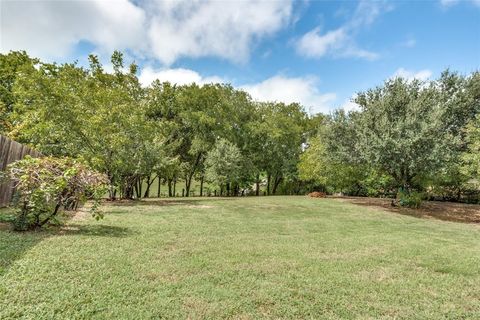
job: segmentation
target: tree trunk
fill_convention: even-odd
[[[161,187],[161,177],[158,175],[157,174],[158,182],[157,197],[158,198],[160,198],[160,194],[162,193],[160,193]]]
[[[37,220],[37,226],[40,227],[41,227],[45,224],[53,217],[57,214],[59,209],[61,205],[61,203],[57,203],[56,205],[53,213],[42,221],[39,224]]]
[[[134,187],[135,197],[138,198],[139,192],[138,187],[138,183],[135,183],[133,189]]]
[[[259,174],[257,174],[256,179],[256,188],[255,195],[258,196],[259,196],[260,186],[260,179],[259,181],[260,177]]]
[[[147,186],[144,194],[144,198],[149,198],[150,190],[152,183],[153,185],[154,179],[151,179],[151,175],[150,175],[148,176],[147,177],[147,182],[146,180]]]
[[[191,172],[188,174],[187,174],[185,183],[186,185],[186,195],[188,198],[190,192],[191,184],[192,179],[196,171],[197,167],[200,162],[202,155],[203,154],[199,153],[198,152],[196,160]]]
[[[136,198],[140,199],[142,194],[142,179],[139,177],[138,176],[135,180],[135,188]]]
[[[168,190],[168,196],[171,197],[172,197],[172,179],[168,178],[167,180]]]
[[[139,193],[138,194],[138,198],[141,198],[142,194],[143,183],[143,179],[139,177],[138,179],[138,183],[139,189],[138,188]]]
[[[276,194],[277,189],[282,179],[282,176],[275,176],[273,188],[272,193],[275,194]]]
[[[204,177],[202,173],[200,181],[200,197],[204,196],[203,195],[203,189]]]
[[[173,181],[173,197],[176,197],[176,185],[177,181],[176,176]]]
[[[190,192],[191,184],[193,176],[193,173],[195,172],[190,173],[192,174],[188,174],[185,180],[185,189],[186,195],[184,196],[188,197]]]
[[[109,186],[109,192],[108,190],[109,196],[109,200],[114,201],[115,199],[115,192],[116,194],[115,190],[116,191],[114,186],[112,185]]]
[[[227,183],[226,186],[227,197],[231,196],[230,195],[230,183]]]
[[[183,192],[183,194],[185,190],[187,190],[187,196],[188,198],[189,188],[190,190],[191,179],[191,175],[187,175],[185,178],[185,189],[181,189],[184,191]],[[182,195],[182,196],[183,197],[185,195]]]
[[[137,186],[137,177],[133,176],[128,176],[121,179],[121,188],[120,186],[121,197],[124,199],[133,199],[134,192],[134,188],[138,187]]]
[[[271,174],[267,174],[267,195],[270,195],[270,186],[271,178]]]
[[[107,173],[107,176],[109,180],[110,181],[108,190],[109,194],[109,200],[114,201],[116,197],[116,189],[114,183],[114,176],[109,173]]]

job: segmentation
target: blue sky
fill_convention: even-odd
[[[397,75],[425,80],[436,78],[446,67],[464,74],[480,69],[480,0],[384,1],[226,1],[154,1],[102,0],[73,1],[1,1],[0,52],[23,49],[32,55],[48,61],[68,62],[76,60],[85,65],[88,53],[98,54],[109,70],[108,56],[115,48],[125,52],[127,62],[134,61],[140,65],[139,79],[145,84],[156,78],[182,84],[192,82],[228,82],[247,91],[257,100],[299,101],[311,112],[327,112],[340,107],[350,109],[356,107],[348,101],[357,92],[381,84],[383,80]]]

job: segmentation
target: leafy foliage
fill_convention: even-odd
[[[463,154],[464,164],[464,172],[474,178],[480,181],[480,115],[478,115],[466,128],[468,147],[467,151]]]
[[[340,190],[349,194],[381,196],[390,195],[400,188],[404,189],[402,197],[413,197],[416,204],[419,197],[413,196],[417,191],[426,192],[431,197],[440,197],[445,200],[460,200],[466,192],[473,189],[467,183],[478,176],[477,163],[480,137],[477,132],[475,118],[480,112],[480,77],[478,73],[464,77],[446,70],[438,80],[427,83],[399,78],[389,80],[382,86],[358,94],[354,101],[360,105],[361,110],[348,113],[337,111],[321,121],[323,125],[312,130],[315,134],[309,137],[306,150],[302,155],[299,164],[300,175],[302,179],[310,179],[334,191]]]
[[[24,230],[42,226],[57,215],[60,208],[74,209],[88,198],[94,199],[91,213],[97,219],[103,218],[102,213],[98,210],[99,200],[105,193],[108,180],[105,175],[93,171],[83,164],[70,158],[55,158],[51,157],[39,158],[32,158],[28,156],[23,159],[8,165],[8,176],[15,182],[16,194],[15,205],[17,209],[16,218],[14,222],[15,229]]]
[[[239,149],[233,144],[225,139],[221,139],[216,144],[214,148],[207,154],[205,166],[206,168],[206,176],[207,180],[216,184],[223,190],[225,186],[229,192],[230,190],[230,185],[231,185],[239,180],[242,160],[242,156]]]
[[[400,205],[404,207],[415,208],[419,208],[422,201],[422,197],[421,193],[416,192],[412,191],[407,191],[402,189],[398,192],[397,196],[397,200]]]
[[[16,97],[14,91],[16,79],[30,74],[35,70],[34,66],[38,64],[39,60],[30,58],[25,51],[15,51],[4,55],[0,55],[0,133],[7,134],[13,129],[14,125],[12,115],[15,110]]]
[[[113,72],[106,72],[95,55],[89,56],[90,65],[44,63],[29,57],[24,51],[0,55],[0,130],[20,142],[28,144],[47,155],[75,157],[84,161],[92,168],[107,175],[110,181],[109,198],[131,198],[149,197],[150,187],[155,180],[167,183],[170,197],[174,195],[177,181],[184,182],[183,194],[191,195],[193,180],[200,181],[200,195],[205,182],[231,189],[231,196],[253,191],[259,196],[261,187],[266,194],[294,194],[319,190],[331,193],[339,192],[350,195],[375,196],[394,196],[400,187],[410,192],[424,192],[427,197],[461,201],[466,193],[478,193],[478,137],[478,116],[480,112],[480,72],[465,76],[446,70],[437,80],[426,83],[399,78],[387,80],[383,85],[357,94],[355,100],[361,110],[347,113],[340,109],[329,115],[307,115],[303,106],[296,103],[267,102],[255,101],[246,93],[227,84],[193,84],[178,86],[156,80],[148,88],[140,85],[135,64],[126,67],[121,52],[113,52],[111,59]],[[228,165],[220,155],[225,153],[231,156]]]

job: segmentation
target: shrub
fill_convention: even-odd
[[[93,217],[99,219],[103,217],[98,208],[101,197],[105,194],[108,181],[106,176],[90,169],[82,163],[70,158],[55,158],[51,157],[33,158],[28,156],[23,159],[10,164],[7,169],[7,176],[14,181],[16,192],[13,203],[16,208],[13,225],[15,230],[26,230],[41,227],[54,218],[62,207],[68,209],[76,209],[78,205],[83,203],[89,198],[94,200],[91,212]]]
[[[308,194],[309,197],[320,198],[324,198],[326,197],[326,193],[322,192],[312,192]]]
[[[398,192],[397,197],[398,203],[400,206],[412,208],[419,208],[421,204],[422,200],[422,194],[414,191],[408,192],[402,190]]]

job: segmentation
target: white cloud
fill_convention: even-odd
[[[182,57],[195,57],[214,56],[241,63],[248,59],[251,50],[257,40],[275,33],[290,23],[293,15],[291,0],[257,2],[252,0],[227,2],[210,0],[204,1],[147,1],[117,0],[106,1],[100,0],[73,0],[69,1],[2,1],[0,52],[23,49],[36,56],[57,58],[67,56],[82,40],[93,44],[95,51],[110,52],[115,49],[128,50],[141,57],[155,58],[168,65]]]
[[[148,33],[154,55],[166,64],[170,64],[180,57],[185,56],[193,57],[208,56],[216,56],[238,62],[247,61],[253,42],[257,39],[270,35],[284,27],[289,21],[292,15],[292,3],[288,1],[252,1],[234,1],[230,2],[216,1],[193,2],[165,2],[157,3],[153,8],[154,15],[151,20],[151,26]]]
[[[349,99],[345,100],[343,104],[340,107],[340,109],[342,109],[347,112],[354,111],[359,111],[361,110],[360,105],[354,102],[354,100],[356,96],[354,95]]]
[[[244,85],[240,87],[251,95],[255,100],[264,101],[276,101],[288,103],[297,102],[306,107],[308,111],[312,114],[320,112],[327,112],[331,110],[333,103],[336,99],[336,93],[320,93],[317,87],[317,80],[312,77],[293,77],[291,78],[280,75],[276,75],[261,82],[252,84]]]
[[[417,71],[408,70],[403,68],[398,68],[390,78],[394,78],[401,77],[409,81],[416,79],[421,81],[425,81],[429,79],[432,75],[432,71],[427,69],[425,69]]]
[[[150,67],[146,67],[141,70],[139,77],[139,80],[142,85],[146,86],[150,85],[153,81],[157,79],[163,82],[169,82],[173,84],[183,85],[195,83],[201,85],[209,83],[217,83],[228,82],[220,77],[215,76],[209,77],[203,77],[197,72],[193,70],[181,68],[171,69],[162,69],[156,70]]]
[[[367,50],[361,49],[357,47],[352,36],[348,32],[346,28],[341,28],[329,31],[322,35],[318,27],[303,35],[297,42],[296,51],[301,55],[312,58],[318,58],[329,55],[336,57],[351,57],[362,58],[368,60],[374,60],[378,58],[378,54]]]
[[[308,32],[296,41],[296,50],[298,54],[308,57],[313,57],[318,58],[329,55],[335,57],[355,57],[370,60],[378,59],[378,54],[358,47],[355,41],[355,35],[360,29],[373,23],[379,15],[391,9],[391,6],[382,1],[360,1],[351,19],[339,28],[327,31],[322,33],[320,27],[317,27]]]
[[[310,57],[321,57],[325,55],[330,51],[338,49],[342,46],[345,41],[347,36],[345,30],[341,28],[328,32],[323,35],[320,34],[320,28],[318,27],[303,35],[302,37],[298,42],[297,47],[297,51],[303,53],[303,55]]]
[[[113,3],[108,1],[92,0],[85,1],[2,1],[1,19],[0,50],[4,52],[11,50],[26,50],[31,54],[42,58],[55,57],[64,57],[69,54],[80,41],[88,41],[101,50],[112,51],[116,49],[120,50],[129,48],[135,51],[144,49],[144,39],[142,35],[146,20],[145,12],[127,0],[118,0]]]

